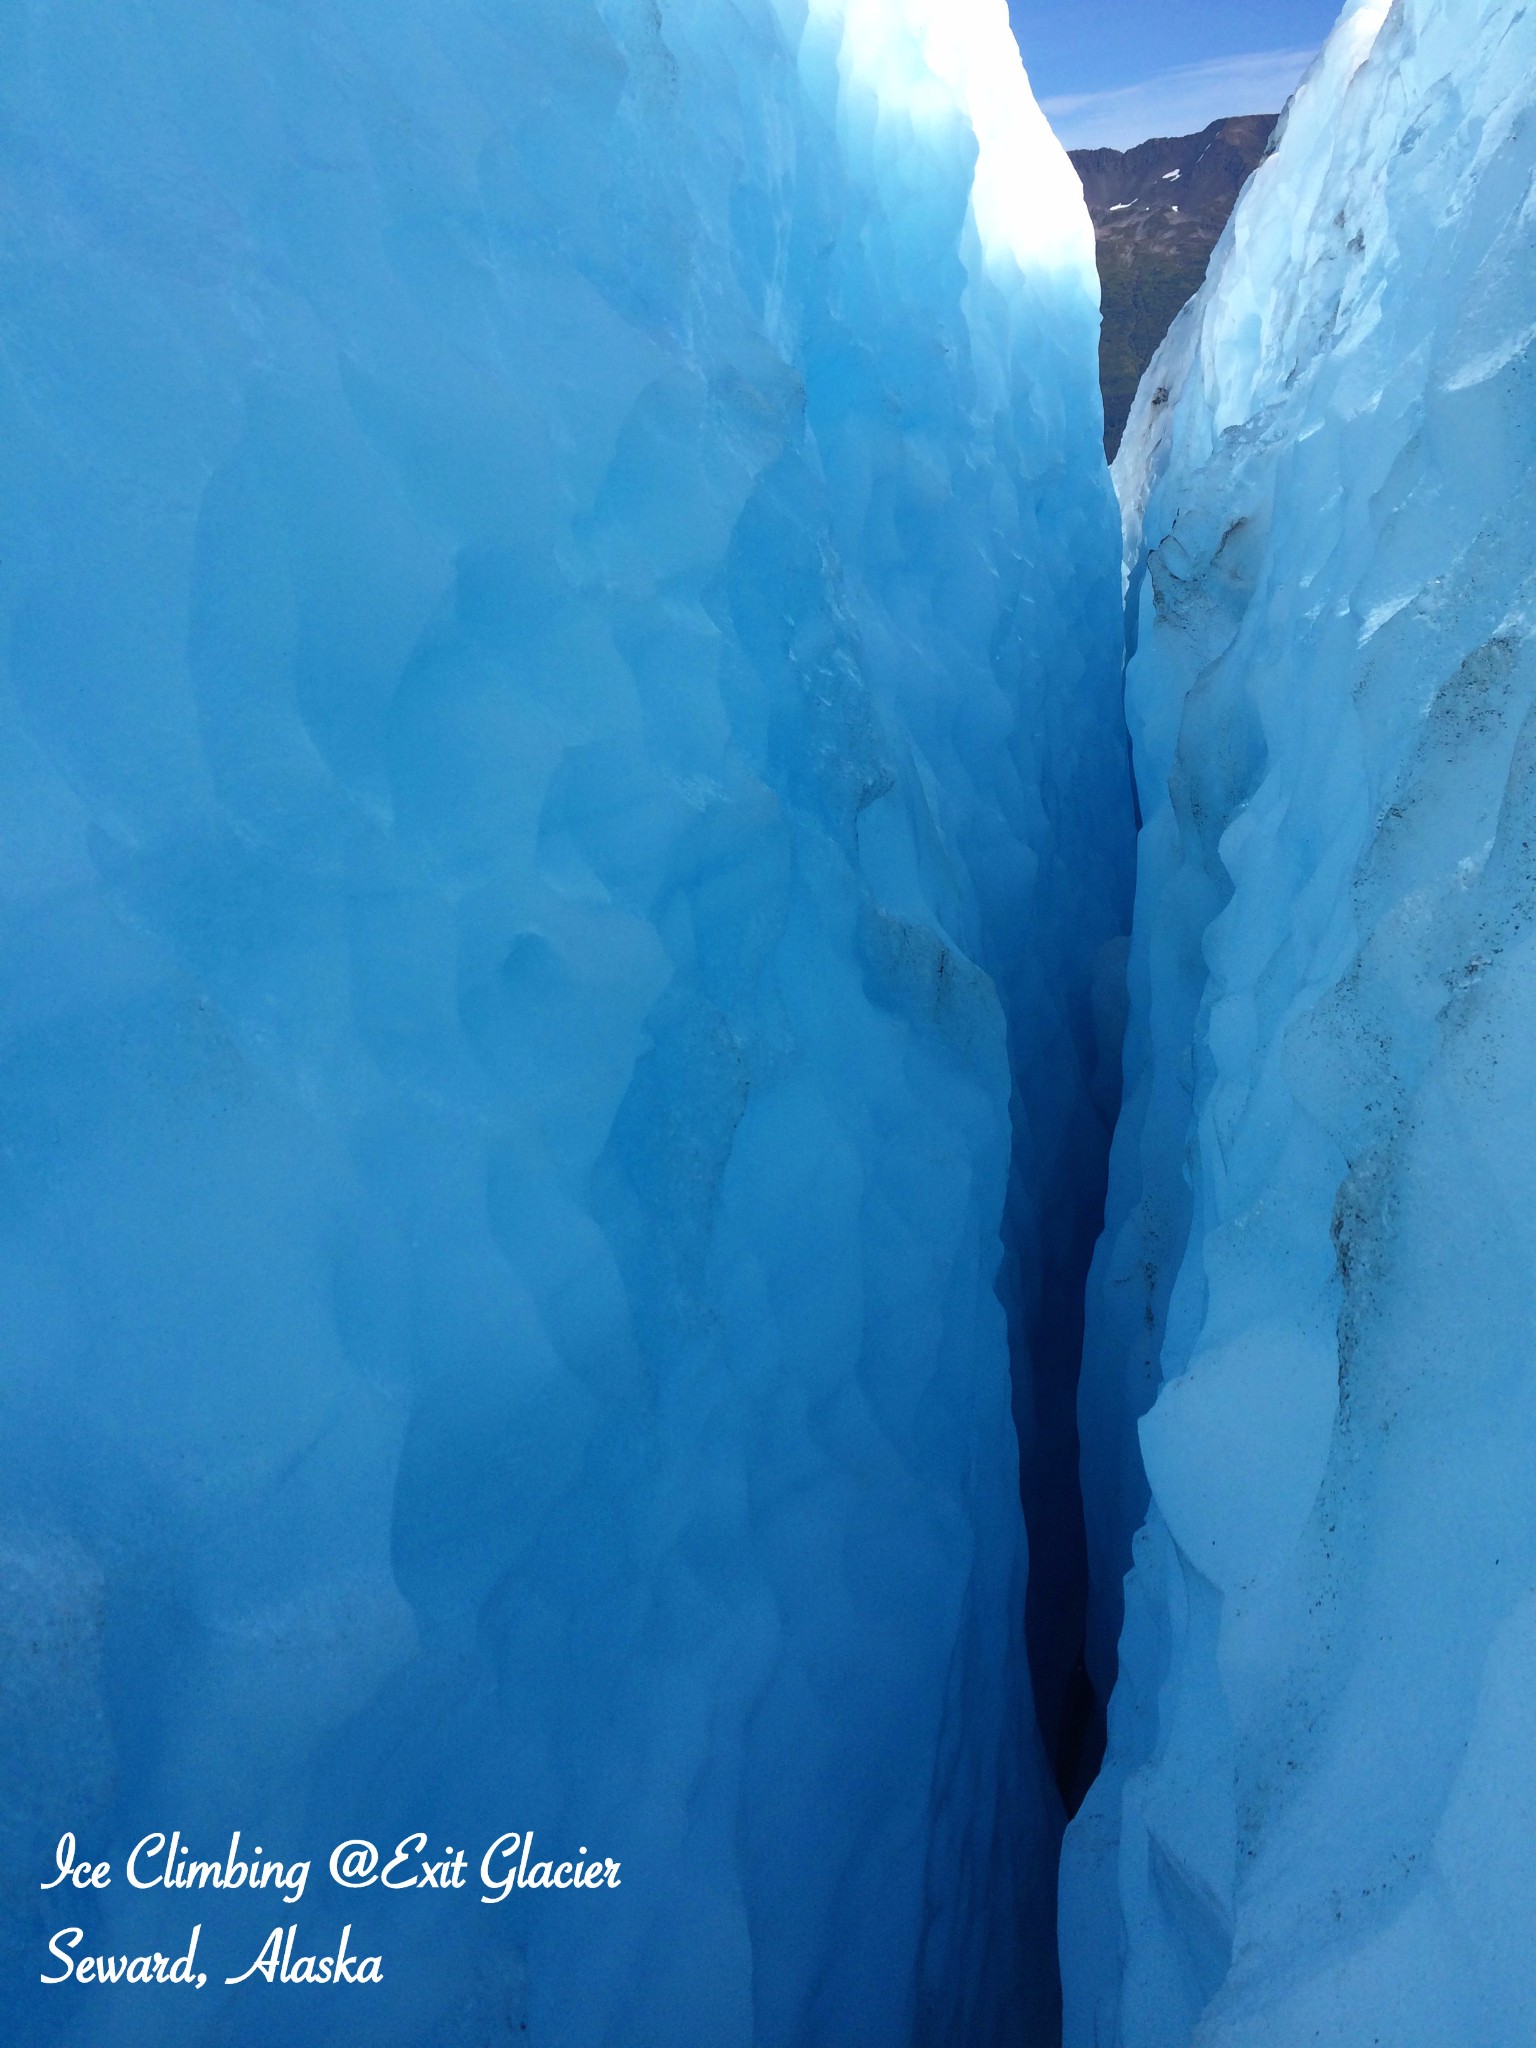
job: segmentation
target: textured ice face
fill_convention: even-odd
[[[114,1857],[155,1827],[219,1854],[233,1825],[290,1858],[353,1834],[472,1845],[512,1828],[623,1860],[625,1885],[596,1902],[364,1903],[353,1916],[391,1967],[370,2040],[592,2048],[1002,2041],[1046,2001],[1053,1828],[1019,1648],[1024,1563],[999,1258],[1013,1114],[1020,1140],[1005,1285],[1022,1346],[1091,1212],[1099,1123],[1092,985],[1127,870],[1114,504],[1099,460],[1091,237],[1070,174],[1035,113],[996,0],[913,11],[900,55],[866,9],[537,0],[117,5],[12,8],[6,26],[3,414],[5,1193],[1,1225],[8,1640],[43,1645],[8,1758],[6,1870],[42,1871],[64,1827]],[[210,1992],[185,2007],[24,2006],[28,2041],[272,2041],[268,2009]],[[93,1905],[92,1942],[166,1947],[182,1916],[118,1888]],[[239,1897],[204,1915],[216,1964],[245,1968],[272,1917]],[[356,2014],[314,2000],[285,2010],[286,2039],[355,2040]],[[8,1905],[28,1957],[43,1924],[31,1881]]]
[[[1050,269],[1092,278],[1097,292],[1092,225],[1080,203],[1080,182],[1024,81],[1005,0],[974,0],[958,7],[949,0],[809,0],[812,24],[837,38],[842,80],[883,122],[908,126],[942,149],[945,130],[970,129],[975,153],[970,205],[983,250],[993,265],[1011,260],[1036,275]]]
[[[1533,2026],[1533,1743],[1532,1270],[1536,839],[1532,535],[1536,520],[1536,274],[1531,263],[1536,19],[1518,5],[1399,3],[1348,14],[1235,213],[1204,292],[1148,373],[1116,472],[1129,517],[1138,636],[1127,692],[1142,810],[1126,1097],[1091,1300],[1082,1412],[1100,1667],[1114,1648],[1116,1588],[1137,1526],[1105,1774],[1068,1836],[1062,1906],[1069,2041],[1076,2048],[1286,2048],[1441,2047],[1526,2040]]]

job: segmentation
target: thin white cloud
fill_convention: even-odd
[[[1095,147],[1127,148],[1155,136],[1177,136],[1197,132],[1213,121],[1227,116],[1279,112],[1317,52],[1292,48],[1208,61],[1173,69],[1131,86],[1102,92],[1045,99],[1041,108],[1068,149]]]

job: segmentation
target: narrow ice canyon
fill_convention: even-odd
[[[1516,0],[1368,0],[1347,9],[1141,392],[1112,481],[1102,461],[1093,234],[1074,174],[1034,103],[1002,0],[22,0],[0,20],[0,901],[0,1669],[0,1948],[9,2021],[25,2048],[272,2047],[403,2048],[1527,2048],[1536,2024],[1536,1592],[1532,951],[1536,22]],[[533,1829],[541,1857],[615,1859],[601,1892],[338,1889],[329,1846],[420,1832],[429,1859]],[[113,1862],[170,1828],[207,1859],[241,1840],[315,1862],[301,1904],[251,1890],[41,1890],[65,1833]],[[280,1919],[388,1956],[376,1990],[227,1984]],[[204,1989],[43,1982],[66,1921],[93,1955],[178,1950],[199,1921]]]

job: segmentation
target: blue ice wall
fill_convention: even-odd
[[[594,0],[19,0],[0,28],[1,881],[0,1236],[6,1724],[0,1839],[11,2039],[81,2048],[304,2042],[579,2048],[1001,2048],[1047,2025],[1054,1821],[1021,1653],[1025,1560],[999,1260],[1009,1158],[1015,1348],[1095,1195],[1095,999],[1127,869],[1115,510],[1097,446],[1093,242],[1074,179],[1030,100],[1001,2]],[[624,1881],[591,1896],[339,1893],[321,1869],[331,1843],[420,1831],[436,1853],[532,1828],[548,1854],[618,1858]],[[221,1858],[232,1831],[316,1869],[302,1902],[127,1889],[121,1859],[155,1829]],[[88,1952],[177,1951],[200,1920],[205,1990],[39,1988],[50,1930],[83,1921]],[[346,1921],[387,1966],[375,1993],[222,1984],[289,1920],[322,1952]],[[101,1893],[38,1892],[64,1829],[120,1873]]]
[[[1126,692],[1142,811],[1123,1116],[1090,1303],[1081,1413],[1099,1670],[1120,1650],[1105,1771],[1066,1838],[1062,1942],[1069,2048],[1515,2048],[1535,2035],[1536,1515],[1533,1511],[1536,1062],[1536,585],[1536,271],[1530,259],[1536,165],[1536,17],[1514,0],[1366,0],[1346,13],[1235,213],[1205,286],[1146,375],[1118,465],[1138,630]]]

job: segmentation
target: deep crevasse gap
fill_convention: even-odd
[[[8,213],[3,246],[4,1044],[5,1641],[31,1646],[7,1693],[6,1940],[29,1959],[50,1922],[31,1881],[66,1826],[112,1856],[155,1827],[221,1855],[232,1825],[294,1857],[352,1833],[478,1843],[505,1826],[623,1858],[631,1881],[590,1915],[525,1896],[490,1914],[420,1897],[359,1909],[392,1972],[367,2021],[373,2042],[691,2048],[1007,2043],[1047,2021],[1054,1816],[1019,1646],[1025,1573],[1004,1319],[994,1289],[1015,1092],[1010,1294],[1020,1334],[1059,1315],[1041,1288],[1091,1226],[1105,1078],[1095,1018],[1128,883],[1114,507],[1098,455],[1092,236],[1071,174],[1030,100],[999,0],[892,7],[565,0],[44,7],[9,9],[0,77]],[[271,2041],[259,2000],[56,2006],[32,1988],[9,2015],[25,2042]],[[185,1940],[180,1903],[117,1888],[92,1903],[92,1945],[130,1950]],[[219,1900],[216,1948],[248,1958],[272,1921],[265,1897]],[[352,2041],[356,2014],[314,1998],[285,2008],[285,2039]]]
[[[1105,1771],[1067,1837],[1062,1930],[1069,2048],[1516,2048],[1535,2028],[1536,1518],[1532,1514],[1536,1042],[1536,655],[1533,651],[1536,16],[1512,1],[1375,0],[1349,10],[1236,212],[1207,284],[1148,371],[1118,464],[1139,630],[1127,695],[1142,811],[1124,1111],[1090,1304],[1081,1416],[1100,1675],[1114,1658],[1120,1580],[1137,1526]]]

